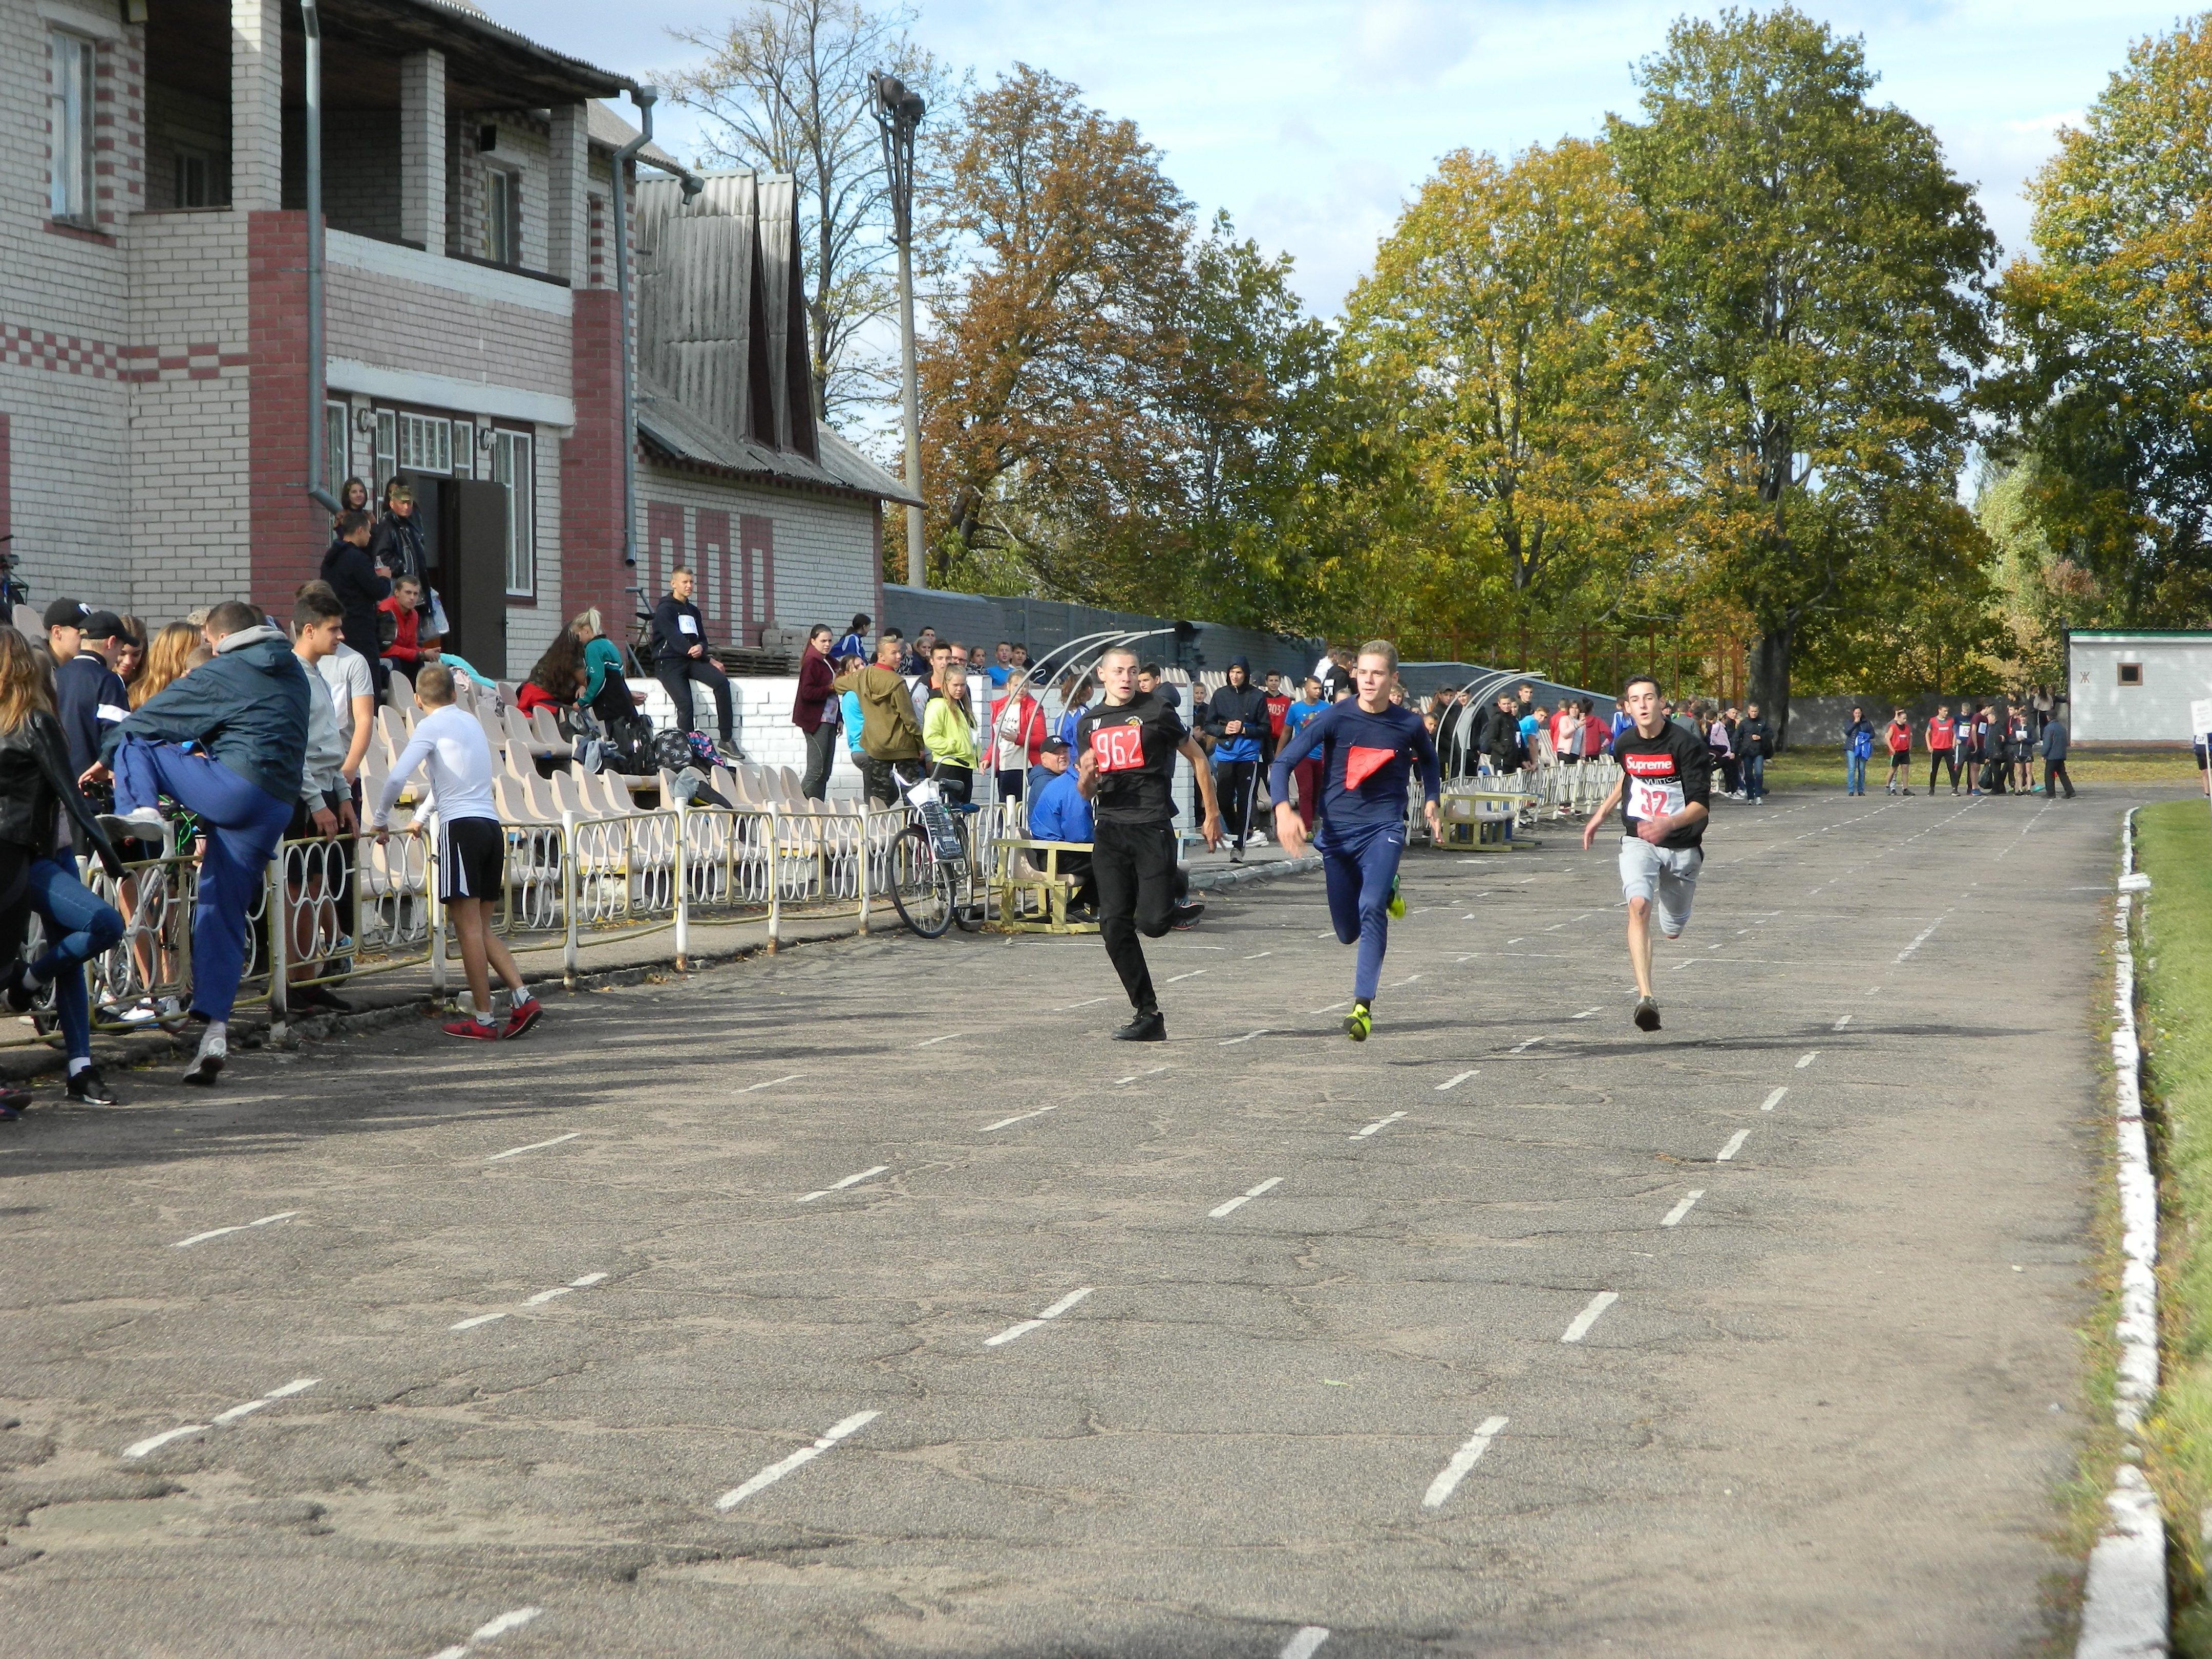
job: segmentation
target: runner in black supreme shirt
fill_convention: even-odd
[[[1091,868],[1097,893],[1101,938],[1135,1011],[1132,1021],[1112,1034],[1118,1041],[1164,1042],[1166,1034],[1138,934],[1158,939],[1196,906],[1176,906],[1176,842],[1170,830],[1174,763],[1178,752],[1190,760],[1201,792],[1204,815],[1200,832],[1209,849],[1218,845],[1222,829],[1211,771],[1203,751],[1175,711],[1153,694],[1139,694],[1135,688],[1137,658],[1133,652],[1118,647],[1105,653],[1096,672],[1104,699],[1084,714],[1077,727],[1078,787],[1095,805]]]
[[[1711,760],[1706,743],[1663,716],[1656,679],[1638,676],[1628,680],[1620,706],[1631,722],[1615,738],[1613,750],[1623,776],[1584,828],[1583,846],[1589,848],[1617,802],[1621,805],[1624,830],[1619,861],[1624,895],[1628,902],[1627,943],[1640,996],[1632,1017],[1639,1030],[1657,1031],[1661,1023],[1651,981],[1650,918],[1656,900],[1661,930],[1669,940],[1678,938],[1687,923],[1702,860],[1702,836],[1709,817]]]

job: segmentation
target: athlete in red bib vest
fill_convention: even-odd
[[[1613,739],[1623,775],[1586,825],[1582,841],[1587,850],[1617,803],[1623,812],[1619,869],[1628,909],[1627,944],[1639,994],[1632,1018],[1640,1030],[1656,1032],[1662,1024],[1651,983],[1650,921],[1656,904],[1662,932],[1669,940],[1678,938],[1686,926],[1702,863],[1702,836],[1710,817],[1711,750],[1703,738],[1664,717],[1657,683],[1647,675],[1629,679],[1619,703],[1629,722]]]

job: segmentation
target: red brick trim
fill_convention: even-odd
[[[44,228],[47,233],[74,240],[101,245],[112,248],[120,246],[117,235],[49,220],[44,222]]]
[[[258,211],[248,215],[248,489],[252,601],[280,616],[288,614],[295,588],[317,574],[328,537],[328,517],[307,495],[307,458],[309,422],[307,367],[306,220],[300,211]],[[212,355],[216,347],[195,345],[194,355]]]

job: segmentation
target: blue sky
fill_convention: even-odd
[[[988,76],[1020,59],[1079,84],[1099,107],[1134,119],[1165,155],[1168,172],[1205,212],[1225,206],[1245,234],[1297,258],[1298,289],[1316,309],[1332,313],[1370,260],[1376,243],[1438,156],[1462,145],[1501,152],[1597,129],[1606,111],[1633,109],[1632,61],[1660,48],[1668,22],[1686,8],[1631,0],[924,0],[915,36],[949,64]],[[2039,0],[2009,4],[1897,2],[1805,7],[1844,33],[1864,35],[1880,97],[1899,105],[1936,129],[1956,171],[1979,185],[1985,213],[2009,250],[2026,246],[2028,220],[2019,187],[2051,151],[2056,126],[2081,114],[2136,38],[2172,27],[2175,11],[2112,0],[2112,9]],[[641,76],[685,61],[666,27],[718,24],[739,8],[728,0],[655,0],[650,6],[608,8],[602,0],[481,0],[495,15],[545,43]],[[692,142],[680,111],[667,111],[659,134],[687,158]]]

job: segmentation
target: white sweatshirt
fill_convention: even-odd
[[[491,788],[493,765],[489,743],[477,718],[449,704],[420,719],[410,740],[392,769],[373,814],[373,825],[383,829],[407,779],[427,761],[432,799],[422,810],[434,808],[442,822],[450,823],[465,818],[500,819]]]

